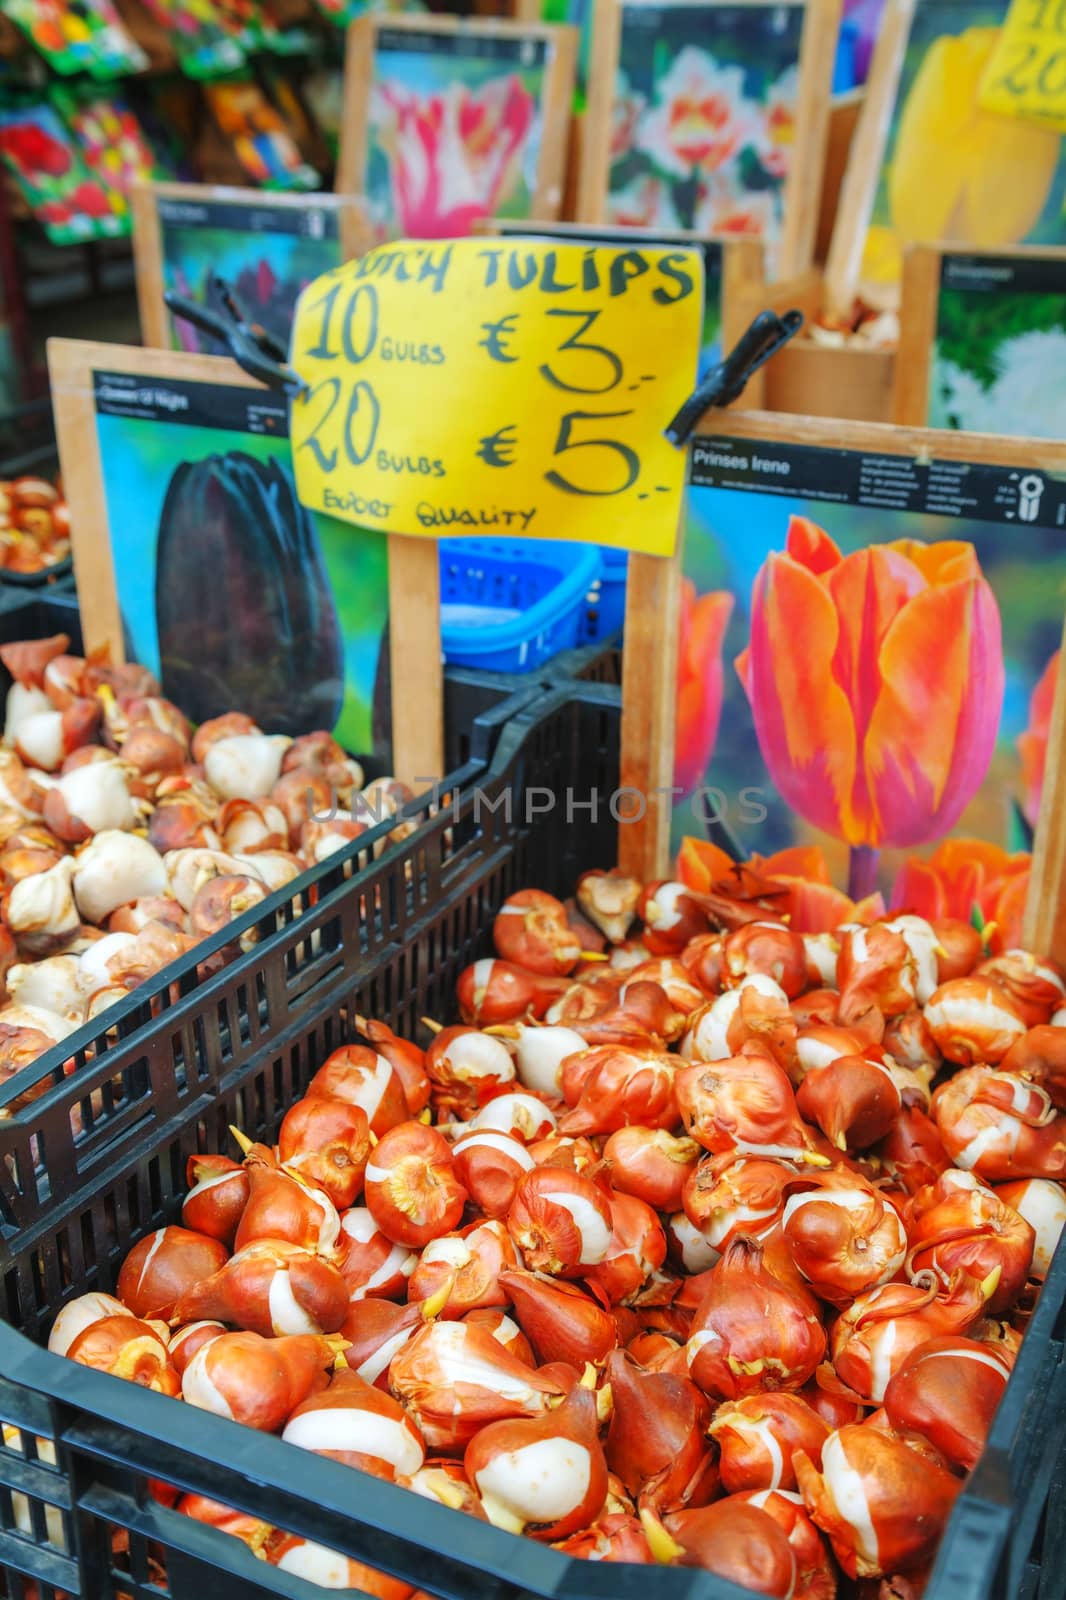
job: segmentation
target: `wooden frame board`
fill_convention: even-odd
[[[131,197],[135,275],[142,339],[147,347],[173,349],[173,319],[163,299],[167,276],[165,265],[167,228],[185,232],[200,228],[219,228],[248,234],[250,249],[253,241],[269,236],[273,225],[284,219],[292,219],[286,234],[300,226],[304,237],[322,244],[320,273],[366,252],[372,242],[363,204],[358,198],[319,193],[270,193],[228,186],[157,182],[134,186]]]
[[[844,451],[867,458],[864,503],[878,510],[893,505],[900,473],[914,478],[912,500],[899,509],[932,511],[943,516],[957,487],[950,463],[964,463],[970,467],[965,493],[1008,494],[1012,483],[1032,472],[1055,480],[1055,496],[1047,502],[1056,519],[1066,519],[1066,443],[810,418],[759,411],[709,410],[699,422],[689,446],[695,464],[700,449],[718,447],[727,459],[754,460],[753,446],[765,446],[758,452],[763,470],[767,460],[786,459],[794,446],[826,451],[826,487],[831,488],[830,474],[841,472]],[[651,623],[651,636],[637,635],[641,685],[637,707],[626,707],[629,714],[642,716],[642,731],[650,728],[655,708],[671,707],[660,712],[660,729],[671,727],[678,672],[677,612],[670,607],[684,569],[684,547],[651,574],[633,599],[639,614],[655,617],[654,611],[644,609],[659,604],[658,622]],[[1048,861],[1040,871],[1034,865],[1029,905],[1029,917],[1048,925],[1058,915],[1066,945],[1066,824],[1054,825],[1063,834],[1054,849],[1045,787],[1044,813],[1037,834],[1035,862]],[[645,826],[640,848],[631,848],[629,865],[647,878],[660,877],[667,872],[670,799],[663,800],[653,826]],[[646,791],[672,783],[674,740],[643,746],[649,775],[640,780]],[[718,473],[718,487],[763,490],[765,481],[774,485],[774,492],[803,496],[805,490],[798,483],[782,492],[782,478],[758,479],[753,468]],[[900,469],[889,469],[890,487],[885,490],[882,465],[885,457],[900,459]],[[959,537],[967,537],[967,501],[960,499]],[[1063,713],[1063,769],[1066,771],[1066,711]],[[991,476],[971,469],[993,468]],[[638,829],[621,830],[635,838]]]
[[[985,58],[977,29],[983,30],[989,58],[994,44],[996,0],[886,0],[827,261],[826,308],[831,315],[848,315],[857,291],[888,306],[899,304],[900,251],[909,243],[968,245],[976,237],[1007,249],[1023,243],[1055,244],[1065,236],[1060,222],[1053,233],[1055,195],[1060,206],[1065,144],[1052,130],[1011,118],[990,116],[962,98],[981,79]],[[871,224],[878,227],[867,283],[862,283],[864,256]],[[902,122],[906,112],[905,162],[900,154]],[[899,208],[888,183],[892,164]],[[886,181],[885,202],[878,206],[883,175]],[[900,171],[914,179],[907,191]],[[1000,23],[1007,14],[1007,0],[1002,0]],[[969,43],[954,44],[965,33]]]
[[[712,40],[711,17],[722,11],[727,29],[733,31],[732,14],[739,11],[779,16],[792,9],[804,13],[795,70],[797,77],[793,114],[794,136],[789,146],[788,171],[784,181],[780,235],[776,243],[775,277],[802,273],[811,264],[817,227],[829,115],[831,73],[840,14],[839,0],[793,0],[785,7],[771,5],[773,0],[596,0],[591,70],[578,202],[580,220],[591,223],[608,220],[612,142],[617,139],[616,97],[619,66],[624,54],[624,13],[629,12],[650,17],[662,11],[680,15],[702,11],[706,19],[698,44],[713,71],[717,67],[707,46]],[[733,153],[738,154],[750,141],[748,132],[736,134]],[[695,193],[698,165],[683,182]],[[633,130],[641,107],[632,108]]]
[[[501,18],[373,14],[358,18],[349,28],[346,48],[342,126],[336,180],[338,194],[366,195],[371,142],[371,104],[376,62],[383,43],[396,48],[408,38],[412,52],[421,43],[427,55],[447,50],[461,59],[462,44],[469,42],[472,54],[498,48],[520,63],[522,52],[530,53],[540,46],[544,52],[543,85],[540,106],[540,147],[530,202],[530,218],[545,220],[557,218],[562,204],[572,99],[577,63],[578,30],[570,26]],[[416,237],[429,231],[416,228],[407,230]]]
[[[123,626],[113,562],[109,506],[99,440],[94,372],[118,373],[148,385],[207,385],[258,391],[276,417],[278,397],[264,389],[228,358],[55,339],[48,344],[48,359],[61,469],[72,508],[72,546],[85,649],[107,648],[115,661],[125,659]],[[390,536],[388,543],[392,769],[406,783],[443,774],[442,673],[440,649],[431,647],[434,631],[439,638],[436,542]],[[204,574],[204,585],[212,583],[212,574]]]
[[[893,404],[896,423],[922,426],[940,420],[930,414],[942,294],[947,291],[963,292],[974,313],[973,343],[968,353],[973,356],[993,326],[989,308],[994,296],[1009,295],[1014,302],[1029,294],[1038,297],[1041,311],[1051,296],[1061,299],[1061,314],[1055,325],[1066,336],[1066,248],[1017,246],[1009,250],[958,249],[939,245],[922,245],[909,248],[904,257],[899,344]],[[1050,349],[1044,361],[1035,351],[1027,358],[1011,403],[996,403],[994,389],[987,403],[1006,424],[1012,423],[1020,390],[1034,405],[1029,427],[1020,424],[1010,432],[1028,433],[1037,425],[1042,436],[1066,438],[1066,367],[1060,350]],[[1011,334],[1022,331],[1012,317]]]

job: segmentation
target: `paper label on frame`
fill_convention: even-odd
[[[481,239],[383,246],[317,280],[300,296],[292,339],[292,364],[308,387],[292,406],[292,433],[298,492],[305,504],[341,518],[408,535],[499,534],[594,542],[666,557],[675,545],[686,458],[664,438],[662,431],[694,386],[703,312],[703,266],[699,252],[681,248],[622,248]]]

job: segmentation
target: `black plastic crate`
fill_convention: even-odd
[[[133,997],[105,1050],[79,1056],[75,1077],[61,1074],[64,1046],[11,1081],[5,1100],[39,1083],[42,1096],[0,1122],[0,1279],[8,1327],[0,1326],[0,1419],[10,1426],[0,1457],[0,1593],[37,1599],[134,1600],[313,1600],[324,1591],[259,1563],[240,1542],[167,1510],[148,1495],[150,1478],[204,1494],[412,1581],[447,1600],[740,1600],[744,1592],[705,1573],[578,1562],[307,1453],[295,1460],[286,1444],[51,1356],[38,1345],[61,1303],[90,1288],[113,1289],[120,1261],[137,1237],[179,1216],[186,1158],[196,1150],[226,1149],[230,1123],[267,1140],[329,1050],[352,1036],[350,1018],[364,1011],[412,1034],[421,1015],[446,1016],[458,971],[488,950],[491,914],[508,892],[532,883],[566,894],[580,869],[613,862],[617,840],[607,801],[618,782],[620,697],[609,685],[569,686],[547,691],[502,726],[491,764],[473,763],[445,786],[456,802],[422,807],[419,832],[374,860],[367,848],[300,880],[305,907],[297,922],[293,906],[269,939],[196,987],[179,984],[159,1017],[139,1016]],[[1058,1600],[1065,1588],[1063,1504],[1066,1493],[1066,1368],[1063,1361],[1066,1254],[1059,1251],[984,1453],[949,1524],[926,1600]],[[567,787],[579,803],[596,793],[601,804],[564,810]]]

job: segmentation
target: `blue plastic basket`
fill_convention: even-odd
[[[614,547],[599,547],[601,562],[601,573],[589,590],[580,623],[578,643],[585,644],[603,641],[621,630],[624,623],[628,561],[628,552]]]
[[[588,594],[601,572],[601,559],[598,547],[539,540],[458,538],[440,540],[441,632],[444,657],[449,665],[515,672],[530,672],[561,651],[576,646]]]

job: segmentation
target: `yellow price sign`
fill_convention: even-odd
[[[297,490],[302,503],[353,523],[408,535],[496,534],[593,542],[667,556],[675,545],[686,458],[661,433],[694,387],[703,313],[703,264],[699,251],[683,248],[613,248],[480,238],[383,246],[315,280],[298,300],[291,342],[291,364],[307,386],[292,404],[291,428]]]
[[[1012,0],[998,41],[982,77],[977,96],[980,107],[989,112],[1035,122],[1060,132],[1066,132],[1066,0]]]

